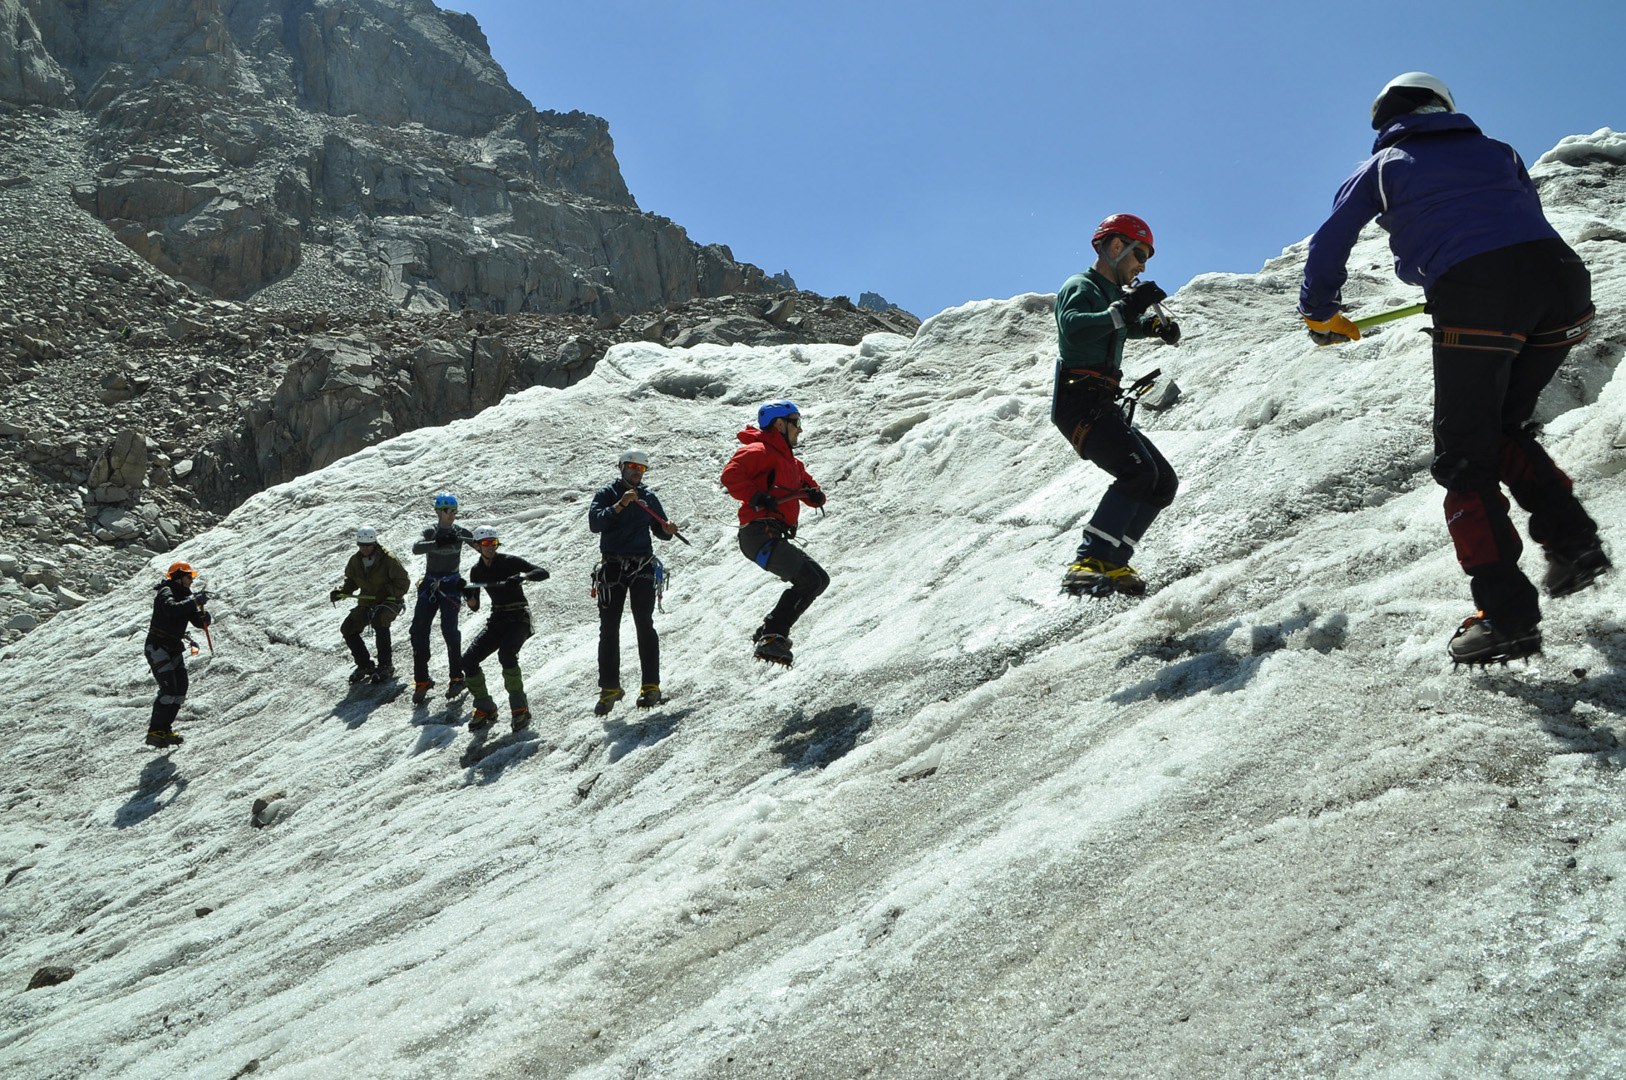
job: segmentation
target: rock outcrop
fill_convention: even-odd
[[[605,121],[579,113],[536,112],[506,81],[474,19],[411,0],[0,0],[0,494],[7,496],[0,566],[0,642],[9,641],[123,580],[259,491],[414,427],[471,416],[514,390],[576,382],[614,342],[854,343],[875,330],[912,334],[919,320],[796,291],[788,272],[771,281],[719,245],[695,245],[675,222],[641,212],[622,181]]]
[[[26,105],[64,106],[71,102],[74,86],[73,80],[51,55],[31,11],[21,0],[0,0],[0,100]]]
[[[336,291],[407,311],[472,310],[497,313],[630,313],[699,297],[758,291],[765,276],[721,245],[696,245],[675,222],[639,211],[621,176],[606,122],[582,113],[539,112],[509,84],[473,17],[441,10],[428,0],[44,0],[0,0],[0,103],[78,108],[97,122],[86,134],[96,173],[74,188],[75,198],[143,259],[201,292],[229,299],[306,300]]]
[[[322,279],[291,308],[206,297],[137,257],[71,195],[94,177],[93,122],[81,112],[29,108],[0,115],[0,494],[7,496],[0,556],[0,643],[14,638],[126,577],[267,486],[411,428],[471,416],[513,391],[533,386],[565,386],[585,376],[610,345],[623,341],[748,343],[855,342],[879,329],[911,335],[919,322],[901,311],[866,312],[843,299],[789,291],[767,296],[743,292],[662,304],[639,315],[393,311],[348,278]]]
[[[474,415],[517,390],[538,386],[563,388],[585,377],[612,343],[654,339],[678,348],[701,344],[785,344],[832,341],[854,344],[875,331],[913,335],[920,321],[896,308],[884,316],[859,310],[842,296],[828,300],[811,293],[788,293],[769,301],[733,296],[678,305],[647,322],[563,316],[412,316],[295,320],[294,327],[324,325],[327,332],[292,335],[276,352],[291,359],[273,361],[260,375],[262,393],[237,399],[239,420],[223,425],[188,464],[185,489],[214,511],[227,511],[255,492],[319,468],[404,431]],[[804,314],[774,322],[773,312],[800,309]],[[246,312],[237,325],[256,320]]]

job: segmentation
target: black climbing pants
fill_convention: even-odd
[[[623,612],[629,597],[639,653],[642,682],[646,684],[660,684],[660,645],[653,619],[657,598],[654,558],[622,559],[607,557],[595,577],[600,623],[598,654],[600,688],[620,687],[620,631]]]
[[[341,633],[357,665],[364,667],[371,663],[362,635],[363,631],[371,625],[375,633],[378,666],[392,666],[392,649],[390,625],[399,613],[399,608],[389,602],[369,605],[358,605],[346,616],[341,625]]]
[[[462,654],[461,662],[475,707],[490,708],[493,704],[480,663],[493,653],[497,654],[511,705],[514,709],[528,708],[528,704],[518,660],[521,646],[534,633],[528,609],[522,607],[515,610],[493,612],[475,639]]]
[[[1517,565],[1523,544],[1511,520],[1503,484],[1528,515],[1532,540],[1556,550],[1573,550],[1596,542],[1597,528],[1574,494],[1572,482],[1538,443],[1539,428],[1531,421],[1540,395],[1576,342],[1585,338],[1591,315],[1590,274],[1580,259],[1562,240],[1550,239],[1509,246],[1470,258],[1449,269],[1428,292],[1432,329],[1435,392],[1433,477],[1446,489],[1445,516],[1460,565],[1470,577],[1474,602],[1492,620],[1519,631],[1540,620],[1538,592]]]
[[[747,558],[789,584],[761,626],[760,633],[788,636],[790,629],[810,605],[830,584],[830,577],[813,559],[780,534],[781,526],[776,522],[757,520],[742,526],[738,537],[741,550]]]
[[[171,732],[173,724],[189,690],[189,676],[185,661],[186,647],[183,642],[147,637],[144,649],[146,659],[158,685],[158,693],[155,699],[148,728],[154,732]]]
[[[1096,557],[1112,563],[1127,564],[1134,548],[1161,511],[1172,503],[1178,489],[1178,477],[1169,463],[1145,434],[1127,423],[1117,403],[1117,387],[1103,379],[1086,377],[1069,384],[1065,372],[1059,374],[1052,416],[1054,425],[1066,436],[1077,454],[1115,478],[1086,527],[1076,558]]]

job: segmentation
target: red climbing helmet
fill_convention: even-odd
[[[1105,237],[1116,234],[1132,242],[1139,242],[1145,245],[1149,254],[1155,253],[1152,232],[1144,221],[1138,217],[1130,214],[1119,213],[1111,215],[1101,222],[1097,228],[1092,239],[1092,245],[1098,246]]]

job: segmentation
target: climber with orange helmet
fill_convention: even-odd
[[[210,625],[211,617],[204,607],[209,598],[206,592],[191,592],[196,572],[188,562],[176,561],[170,565],[165,577],[156,588],[152,617],[144,644],[144,653],[158,686],[145,742],[151,746],[163,748],[181,745],[184,739],[173,731],[173,725],[189,689],[189,677],[185,663],[188,625],[204,628]]]

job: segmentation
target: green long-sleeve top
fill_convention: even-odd
[[[410,587],[410,576],[395,556],[380,545],[369,559],[358,552],[352,555],[345,569],[345,576],[342,592],[359,594],[358,606],[368,607],[387,599],[399,603]]]
[[[1110,308],[1111,303],[1123,295],[1122,290],[1093,267],[1068,279],[1057,293],[1055,308],[1061,369],[1091,369],[1113,379],[1121,374],[1123,348],[1126,339],[1150,337],[1149,316],[1123,325]]]

